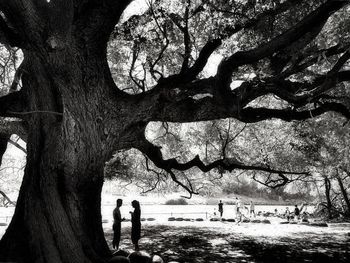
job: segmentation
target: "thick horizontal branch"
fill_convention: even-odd
[[[288,102],[296,106],[302,106],[314,101],[317,101],[320,96],[330,90],[336,87],[336,84],[346,81],[350,81],[350,71],[346,71],[336,72],[340,69],[339,63],[345,63],[344,60],[350,53],[346,52],[331,70],[324,76],[320,76],[311,83],[302,83],[287,81],[276,82],[276,85],[267,88],[271,93]]]
[[[331,75],[329,74],[317,77],[313,82],[299,82],[287,80],[276,80],[272,79],[270,83],[269,80],[263,80],[249,81],[244,83],[238,88],[233,91],[234,97],[236,98],[240,98],[240,104],[242,108],[255,99],[268,94],[272,94],[289,103],[296,107],[300,107],[312,102],[316,102],[322,95],[331,90],[336,88],[338,83],[350,81],[350,71],[342,71]]]
[[[306,52],[306,54],[302,54],[300,58],[299,57],[299,62],[291,66],[279,74],[278,74],[276,78],[280,79],[284,79],[294,74],[301,72],[306,69],[318,63],[320,59],[320,56],[327,59],[327,58],[340,54],[344,52],[349,48],[350,44],[338,44],[336,45],[331,47],[327,49],[322,50],[318,50],[310,53]]]
[[[218,102],[214,97],[214,92],[216,83],[214,78],[210,78],[197,81],[184,85],[179,88],[173,87],[173,91],[165,87],[162,89],[155,89],[140,95],[138,101],[140,102],[135,108],[139,108],[139,111],[147,111],[139,116],[142,116],[144,121],[160,121],[183,122],[205,121],[223,118],[236,118],[248,122],[256,122],[267,119],[278,118],[289,121],[307,119],[319,115],[328,111],[335,111],[347,117],[347,108],[339,101],[321,100],[321,97],[326,92],[337,87],[336,84],[345,81],[350,81],[350,71],[342,71],[337,73],[330,80],[327,76],[320,76],[313,83],[305,82],[295,82],[287,80],[283,81],[275,81],[271,83],[259,79],[245,82],[239,87],[231,91],[230,95],[234,98],[232,105],[228,108]],[[273,94],[285,101],[291,104],[291,108],[276,110],[265,108],[245,108],[249,103],[258,98],[269,94]],[[297,111],[296,108],[303,106],[313,107],[313,103],[318,103],[318,108],[305,111]],[[321,101],[329,103],[319,104]]]
[[[260,108],[256,108],[248,107],[241,110],[239,120],[248,123],[252,123],[261,121],[275,118],[280,119],[285,121],[302,120],[313,118],[320,115],[331,111],[339,113],[348,119],[350,119],[350,110],[344,105],[340,103],[334,102],[328,102],[323,104],[313,109],[309,110],[297,111],[290,108],[286,109],[276,109]]]
[[[250,165],[246,165],[240,162],[234,158],[228,158],[220,159],[210,163],[206,164],[200,159],[198,155],[191,160],[187,162],[183,163],[178,162],[175,158],[164,160],[161,152],[160,148],[154,145],[148,141],[144,138],[143,138],[137,148],[142,152],[158,167],[163,169],[168,172],[173,169],[183,171],[196,167],[203,172],[208,172],[216,168],[222,169],[231,172],[236,169],[243,170],[256,171],[260,171],[275,174],[283,174],[304,175],[309,173],[303,172],[298,172],[284,171],[275,169],[265,166]]]

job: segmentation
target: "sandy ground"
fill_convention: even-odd
[[[261,224],[243,223],[239,225],[227,222],[171,222],[160,225],[154,222],[143,222],[143,236],[140,242],[141,248],[151,254],[157,254],[163,257],[166,262],[173,260],[180,262],[196,263],[207,262],[217,263],[230,262],[342,262],[350,262],[350,224],[335,224],[328,227],[314,227],[303,225],[282,225],[275,222],[271,224]],[[123,226],[121,248],[131,251],[132,247],[130,240],[130,223],[126,222]],[[106,238],[111,246],[112,232],[110,227],[106,226]]]
[[[238,224],[231,222],[213,222],[206,218],[201,222],[174,221],[169,223],[166,217],[158,217],[154,215],[156,221],[142,221],[142,238],[140,242],[141,249],[151,254],[157,254],[163,257],[167,263],[172,260],[180,262],[196,263],[207,262],[213,263],[246,262],[320,262],[350,262],[350,224],[331,224],[327,227],[318,227],[295,224],[280,224],[282,219],[274,217],[268,218],[272,224],[252,223],[244,223]],[[132,245],[130,239],[130,222],[122,222],[122,239],[121,248],[132,251]],[[112,235],[112,222],[108,217],[103,225],[107,241],[111,249]],[[13,207],[0,210],[1,223],[9,219],[13,212]],[[0,226],[0,239],[3,234],[7,226]],[[142,215],[146,218],[152,218],[153,214]],[[108,207],[106,212],[109,216],[112,207]],[[129,209],[125,209],[126,214]]]

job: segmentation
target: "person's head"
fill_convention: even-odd
[[[133,200],[131,204],[132,204],[132,207],[136,208],[134,209],[139,209],[140,207],[140,205],[138,201],[137,200]]]
[[[222,203],[222,200],[218,201],[221,203]]]
[[[299,206],[295,205],[295,209],[296,208]]]
[[[122,199],[117,199],[116,203],[117,207],[121,207],[122,205],[122,201],[123,203]]]
[[[286,207],[286,210],[289,210],[289,207]]]

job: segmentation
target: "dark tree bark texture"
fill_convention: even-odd
[[[137,95],[126,94],[114,84],[107,62],[106,48],[109,37],[120,17],[131,0],[52,0],[48,2],[43,0],[0,0],[0,41],[5,44],[19,47],[23,50],[24,60],[21,66],[23,87],[20,91],[16,91],[0,98],[0,115],[4,117],[16,117],[24,121],[27,131],[27,164],[13,219],[0,243],[0,261],[55,263],[107,262],[111,255],[103,234],[100,206],[104,164],[116,150],[134,148],[141,150],[158,166],[171,173],[173,169],[185,170],[195,166],[206,172],[218,166],[228,170],[239,169],[261,170],[279,175],[282,171],[246,165],[230,160],[220,160],[207,166],[197,157],[188,163],[182,164],[175,160],[163,160],[159,149],[147,141],[144,134],[147,124],[152,121],[190,122],[232,117],[245,122],[255,122],[272,118],[279,118],[286,121],[306,119],[330,111],[336,111],[348,117],[350,112],[341,102],[333,100],[318,104],[315,108],[304,110],[301,106],[306,106],[336,84],[350,79],[349,71],[340,71],[341,67],[333,70],[326,80],[320,77],[317,83],[306,85],[284,79],[271,79],[268,86],[265,81],[259,83],[248,82],[235,90],[228,89],[233,74],[240,66],[255,62],[284,50],[295,43],[307,45],[311,34],[314,38],[332,13],[346,6],[348,1],[327,1],[290,29],[268,42],[254,49],[235,53],[223,60],[215,77],[199,79],[198,75],[203,69],[209,57],[227,36],[207,42],[193,65],[188,65],[187,57],[182,70],[178,74],[162,78],[154,88]],[[253,108],[247,105],[256,98],[267,94],[274,94],[292,105],[297,105],[300,109],[287,108],[283,109]],[[256,19],[238,27],[233,27],[226,30],[231,35],[242,29],[252,27],[260,19]],[[193,99],[194,94],[213,94],[201,100]],[[287,9],[284,3],[273,12],[282,12]],[[0,138],[1,146],[8,138],[10,132]],[[303,85],[303,95],[297,93]],[[293,4],[299,1],[286,1]]]

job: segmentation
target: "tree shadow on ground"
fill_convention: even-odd
[[[324,234],[318,235],[311,233],[304,233],[304,235],[293,238],[287,237],[278,238],[250,237],[235,233],[221,233],[208,228],[186,227],[178,227],[162,225],[148,225],[143,227],[143,236],[140,243],[141,249],[145,250],[151,254],[159,254],[166,262],[173,261],[192,263],[201,263],[207,262],[216,263],[239,262],[307,262],[350,262],[350,254],[349,250],[350,240],[334,241],[331,235]],[[123,228],[121,248],[132,250],[132,246],[130,243],[130,227]],[[106,233],[107,240],[111,243],[112,233]]]

